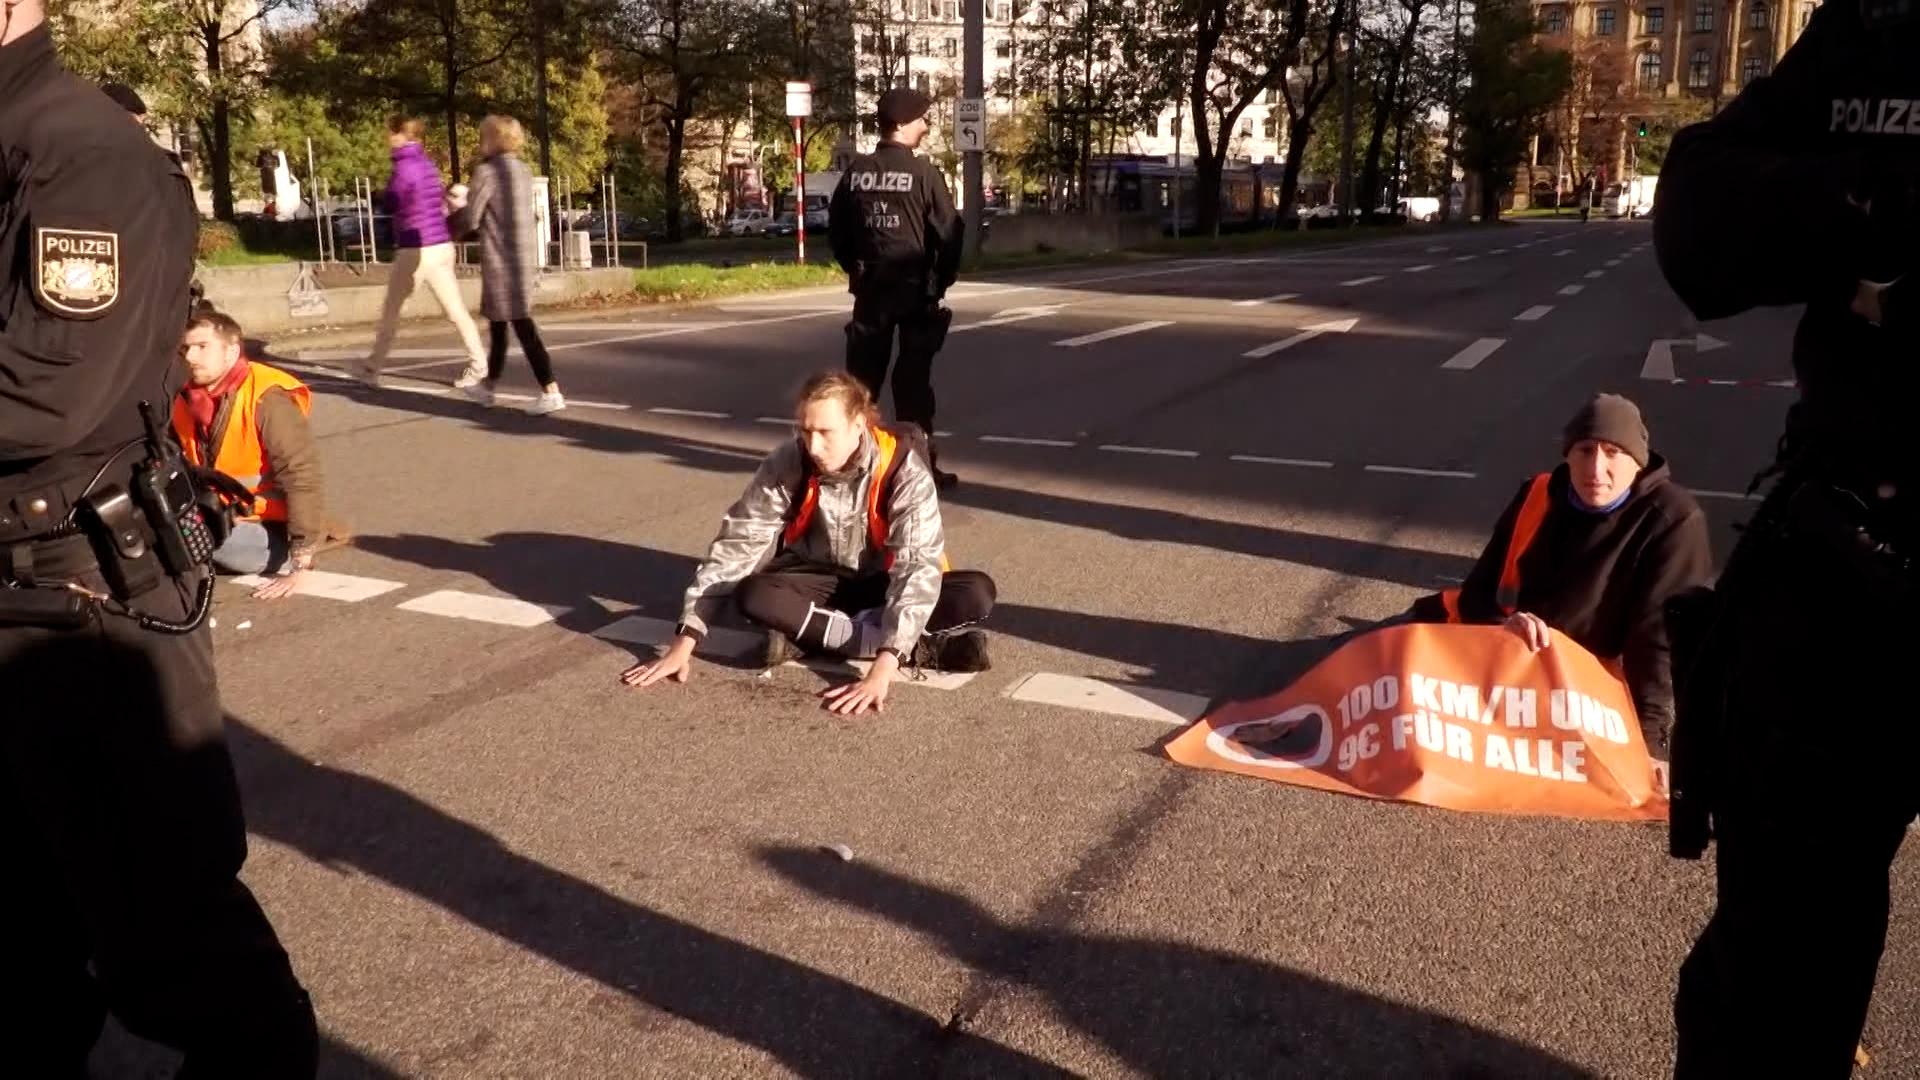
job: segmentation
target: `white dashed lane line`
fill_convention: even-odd
[[[1568,297],[1576,296],[1584,291],[1585,286],[1580,284],[1571,284],[1560,288],[1558,295]]]
[[[1150,720],[1170,725],[1186,725],[1204,714],[1208,700],[1200,695],[1157,688],[1131,686],[1115,681],[1046,673],[1038,673],[1023,678],[1006,691],[1006,697],[1016,701],[1063,707]]]
[[[1229,460],[1242,463],[1278,466],[1323,469],[1332,469],[1336,464],[1330,461],[1243,454],[1234,454],[1229,456]]]
[[[295,583],[294,594],[317,597],[348,603],[355,603],[378,597],[405,587],[404,583],[319,570],[310,570],[302,573]],[[234,585],[255,589],[273,579],[255,575],[244,575],[229,579]]]
[[[1493,338],[1482,338],[1464,348],[1441,366],[1445,370],[1473,370],[1500,349],[1505,343],[1505,339]]]
[[[1340,284],[1344,287],[1353,287],[1366,285],[1375,283],[1385,280],[1383,276],[1377,275],[1371,275],[1345,281]]]
[[[1524,322],[1534,322],[1542,319],[1553,311],[1553,305],[1538,305],[1527,309],[1515,317],[1515,321]]]
[[[1155,447],[1147,447],[1118,444],[1104,444],[1098,447],[1101,451],[1113,453],[1182,458],[1196,458],[1200,456],[1198,451]]]
[[[985,443],[1020,446],[1062,448],[1071,448],[1078,445],[1075,441],[1047,438],[989,435],[980,435],[978,441]]]
[[[1300,294],[1291,292],[1278,294],[1267,297],[1234,301],[1233,306],[1254,306],[1272,303],[1279,303],[1298,299]]]
[[[521,628],[527,628],[544,624],[568,613],[572,609],[562,606],[537,604],[514,598],[482,595],[452,590],[440,590],[398,605],[400,610]]]

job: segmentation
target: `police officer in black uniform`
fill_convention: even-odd
[[[184,1073],[199,1077],[312,1077],[317,1043],[313,1009],[260,906],[238,879],[246,838],[204,617],[210,594],[187,539],[194,500],[156,423],[151,438],[141,402],[168,408],[181,375],[178,360],[197,225],[189,187],[181,173],[111,99],[60,67],[40,0],[0,0],[0,832],[6,863],[0,908],[8,999],[0,1050],[7,1074],[28,1077],[80,1076],[109,1009],[130,1031],[185,1052]]]
[[[1920,8],[1912,0],[1830,0],[1771,75],[1756,80],[1715,118],[1679,133],[1661,170],[1654,232],[1662,268],[1677,293],[1701,319],[1724,318],[1760,305],[1806,305],[1793,348],[1801,395],[1790,411],[1766,497],[1704,606],[1674,610],[1680,704],[1672,766],[1674,854],[1697,858],[1711,836],[1717,843],[1718,906],[1682,969],[1676,1003],[1679,1076],[1847,1077],[1855,1058],[1888,929],[1890,867],[1920,804],[1920,728],[1903,675],[1912,668],[1920,573],[1920,455],[1914,417],[1920,398]]]
[[[856,157],[845,171],[829,206],[829,240],[836,260],[847,273],[855,302],[847,333],[847,370],[865,383],[877,401],[885,381],[897,328],[901,343],[894,370],[895,417],[921,426],[933,444],[935,399],[930,368],[951,323],[952,313],[941,302],[957,276],[965,230],[941,174],[914,152],[928,132],[929,97],[907,87],[886,90],[876,107],[881,139],[873,152]],[[937,487],[950,488],[957,478],[939,469],[937,444],[930,451]]]

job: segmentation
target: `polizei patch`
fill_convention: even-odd
[[[114,233],[45,228],[38,228],[35,232],[33,277],[37,299],[49,309],[72,316],[93,317],[103,314],[118,298],[120,287],[119,237]]]

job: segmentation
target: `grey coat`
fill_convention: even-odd
[[[480,162],[474,169],[466,207],[456,216],[456,227],[462,238],[478,232],[481,250],[482,288],[482,313],[488,320],[506,322],[530,317],[538,274],[538,246],[532,202],[532,177],[529,167],[512,153],[499,153]]]
[[[884,644],[910,656],[940,596],[944,535],[932,474],[916,453],[906,453],[895,467],[897,478],[887,515],[889,534],[884,550],[874,548],[868,535],[867,508],[877,449],[869,435],[845,471],[819,475],[820,491],[813,519],[792,550],[807,561],[863,575],[884,574],[890,579],[881,624]],[[736,586],[782,545],[782,533],[794,513],[808,467],[797,439],[787,439],[764,460],[743,495],[727,510],[719,531],[685,595],[682,621],[697,633],[705,633]]]

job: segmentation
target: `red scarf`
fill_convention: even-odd
[[[237,360],[227,374],[210,387],[201,387],[189,384],[181,390],[181,396],[187,404],[197,430],[204,435],[209,434],[220,400],[238,389],[247,377],[250,368],[249,361],[243,356]]]

